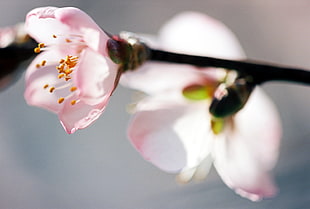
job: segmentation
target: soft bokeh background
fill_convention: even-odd
[[[279,161],[274,171],[275,179],[279,187],[279,193],[275,198],[253,203],[236,195],[224,185],[214,170],[204,182],[185,185],[177,185],[174,175],[166,174],[143,160],[126,139],[126,127],[129,117],[124,107],[131,101],[131,91],[121,87],[117,89],[104,115],[92,126],[73,135],[67,135],[59,123],[55,115],[37,108],[27,106],[23,98],[24,82],[21,78],[15,85],[0,93],[0,209],[11,208],[57,208],[61,209],[70,208],[120,208],[129,209],[145,208],[156,209],[189,208],[193,209],[204,208],[264,208],[299,209],[310,208],[310,163],[309,159],[310,141],[310,99],[309,94],[310,88],[293,84],[277,83],[265,84],[264,88],[276,104],[283,120],[284,136]],[[56,6],[75,6],[87,11],[105,30],[115,33],[124,30],[154,34],[165,21],[177,13],[186,10],[195,10],[204,12],[222,21],[233,30],[241,42],[247,54],[251,58],[310,68],[310,0],[270,0],[266,1],[222,0],[194,0],[188,1],[168,0],[87,0],[13,0],[7,1],[1,0],[0,5],[0,26],[11,25],[24,20],[25,14],[34,7],[51,5]]]

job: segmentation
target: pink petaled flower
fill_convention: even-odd
[[[125,73],[121,79],[121,83],[144,92],[149,95],[137,103],[134,115],[129,126],[128,135],[133,145],[144,158],[160,168],[168,172],[179,173],[179,179],[186,182],[195,177],[201,178],[206,176],[212,164],[213,164],[224,182],[237,193],[246,198],[256,201],[264,197],[269,197],[275,194],[276,188],[269,174],[277,159],[281,130],[278,114],[274,106],[260,88],[256,87],[244,108],[233,116],[219,119],[213,118],[208,111],[212,96],[217,86],[224,80],[226,73],[224,69],[207,68],[201,69],[186,65],[154,63],[144,64],[139,70]],[[191,12],[187,12],[177,16],[165,25],[160,32],[157,42],[159,47],[169,51],[232,59],[243,59],[244,55],[240,46],[232,33],[221,23],[202,14]]]
[[[29,34],[39,43],[34,52],[40,53],[29,66],[26,73],[26,86],[25,97],[28,104],[38,106],[51,111],[57,114],[63,126],[68,133],[72,133],[79,129],[87,127],[99,117],[105,109],[110,97],[118,82],[119,76],[118,65],[112,62],[106,51],[106,43],[109,38],[87,14],[76,8],[66,7],[68,8],[43,7],[45,8],[37,8],[29,12],[26,19],[26,28]]]

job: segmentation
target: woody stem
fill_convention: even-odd
[[[251,76],[254,84],[260,84],[269,81],[286,81],[298,83],[308,85],[310,85],[310,71],[302,69],[282,66],[247,60],[241,60],[237,61],[233,60],[222,59],[210,57],[189,55],[185,54],[181,54],[159,50],[149,48],[149,60],[156,61],[173,63],[194,65],[200,67],[213,67],[224,68],[233,70],[237,71],[242,75]]]

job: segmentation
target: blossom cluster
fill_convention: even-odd
[[[275,195],[276,188],[269,174],[277,159],[281,132],[279,118],[275,107],[260,87],[255,87],[243,109],[234,114],[224,117],[217,117],[210,114],[209,107],[220,86],[235,78],[235,73],[231,70],[210,67],[200,68],[188,65],[162,63],[149,61],[133,70],[125,71],[120,63],[111,58],[107,44],[113,38],[104,32],[87,14],[76,8],[65,8],[46,7],[35,9],[29,12],[26,19],[26,28],[30,36],[39,43],[35,50],[38,54],[28,68],[26,75],[26,86],[25,97],[28,104],[38,106],[57,114],[65,130],[69,133],[90,126],[104,111],[112,94],[119,82],[126,87],[142,91],[146,96],[141,100],[136,102],[133,115],[128,128],[128,138],[139,153],[147,160],[164,171],[177,173],[180,181],[186,182],[192,179],[205,177],[213,164],[223,181],[238,194],[254,201]],[[157,37],[151,39],[144,37],[146,42],[157,48],[173,52],[230,59],[242,59],[246,57],[233,33],[220,22],[200,13],[194,12],[185,12],[174,17],[162,27]]]

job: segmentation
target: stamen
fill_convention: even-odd
[[[45,46],[45,44],[43,43],[39,43],[38,46],[40,48],[44,48]]]
[[[37,47],[34,49],[35,54],[36,53],[40,53],[41,52],[41,48]]]
[[[55,89],[55,87],[51,87],[49,91],[51,94]]]
[[[63,72],[67,75],[68,75],[72,73],[74,71],[71,69],[67,69]]]
[[[65,98],[63,97],[62,97],[58,99],[58,103],[60,104],[64,102]]]
[[[59,74],[58,77],[60,79],[64,77],[66,75],[62,73],[63,74]]]
[[[62,82],[59,82],[55,84],[53,84],[55,85],[51,87],[50,90],[51,93],[55,91],[67,88],[70,88],[72,86],[72,82],[66,82],[60,81]]]
[[[64,71],[65,65],[63,64],[58,65],[60,66],[56,66],[56,69],[60,72],[58,73],[63,73]]]
[[[61,104],[66,100],[70,98],[76,94],[75,91],[79,90],[78,89],[75,85],[74,87],[73,84],[70,80],[72,79],[72,75],[77,64],[78,64],[79,58],[78,56],[71,55],[67,55],[66,57],[59,60],[57,66],[55,66],[58,71],[58,76],[57,74],[58,79],[64,79],[59,82],[53,83],[52,85],[46,84],[42,87],[51,93],[63,89],[69,90],[68,95],[67,95],[63,97],[59,97],[57,101],[60,105]],[[70,46],[74,45],[78,45],[78,49],[82,50],[81,47],[84,47],[82,36],[76,36],[72,35],[74,36],[64,37],[64,39],[62,39],[66,42],[61,44]],[[44,43],[39,43],[37,47],[34,49],[35,53],[39,53],[44,50],[48,50],[47,49]],[[45,66],[46,66],[48,60],[42,60],[41,63],[34,65],[38,68]],[[70,101],[70,104],[73,105],[77,104],[79,102],[78,98],[77,100],[74,99]],[[53,38],[57,38],[60,36],[52,35]]]
[[[45,44],[43,43],[39,43],[38,45],[34,50],[35,53],[40,53],[41,52],[41,48],[44,48],[45,46]]]
[[[41,66],[45,66],[45,65],[47,61],[46,60],[42,60],[41,65]]]
[[[77,87],[74,86],[70,88],[70,91],[73,92],[77,90]]]

